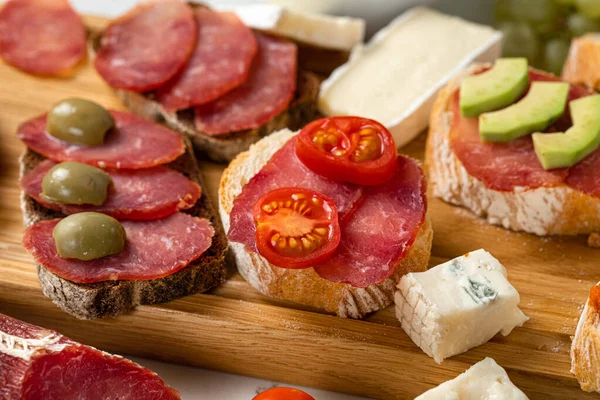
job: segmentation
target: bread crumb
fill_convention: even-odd
[[[595,248],[600,248],[600,234],[598,233],[591,233],[588,238],[588,246]]]

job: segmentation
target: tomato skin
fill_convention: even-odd
[[[266,390],[256,396],[251,400],[315,400],[312,396],[298,389],[292,388],[281,387],[277,387]]]
[[[253,215],[256,225],[255,239],[259,253],[275,266],[290,269],[300,269],[312,267],[325,261],[332,256],[339,244],[341,235],[336,207],[333,200],[317,192],[302,188],[288,187],[273,190],[262,195],[255,204],[253,210]]]
[[[365,118],[344,116],[326,118],[314,121],[304,127],[299,134],[295,149],[298,157],[309,169],[318,174],[333,180],[363,185],[379,185],[389,180],[394,176],[397,156],[395,142],[389,131],[381,124],[373,120]]]

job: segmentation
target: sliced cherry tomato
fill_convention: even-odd
[[[312,396],[298,389],[293,388],[279,387],[269,389],[259,394],[252,399],[254,400],[315,400]]]
[[[284,268],[297,269],[308,268],[319,264],[330,258],[340,242],[340,230],[337,210],[334,201],[316,191],[300,188],[289,187],[274,190],[266,193],[256,203],[253,210],[253,214],[256,225],[256,240],[258,252],[273,265]]]
[[[300,160],[310,169],[316,173],[333,180],[353,183],[363,185],[379,185],[391,179],[395,173],[397,156],[395,143],[389,131],[381,124],[373,120],[357,117],[332,117],[314,121],[303,128],[300,133],[296,145],[296,153]]]

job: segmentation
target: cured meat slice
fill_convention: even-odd
[[[244,187],[241,193],[235,200],[230,216],[230,227],[228,233],[229,240],[244,244],[248,250],[256,252],[255,231],[255,225],[252,212],[255,203],[263,194],[274,189],[284,187],[299,187],[314,190],[330,198],[335,202],[340,220],[344,219],[355,203],[360,200],[363,190],[361,186],[332,181],[322,177],[309,170],[296,156],[295,148],[296,136],[286,143]]]
[[[74,400],[78,399],[95,400],[107,399],[152,400],[171,400],[180,399],[179,393],[166,385],[160,377],[150,370],[119,356],[109,354],[73,341],[55,332],[0,314],[0,398],[29,400],[48,399]]]
[[[40,75],[63,75],[73,69],[84,57],[86,53],[86,37],[85,30],[80,18],[70,6],[68,0],[9,0],[0,12],[0,56],[8,63],[28,73]]]
[[[193,51],[197,35],[197,27],[191,8],[184,2],[177,0],[157,0],[152,2],[141,4],[112,23],[104,32],[95,62],[96,69],[109,85],[116,88],[142,92],[158,88],[177,74],[185,65]]]
[[[197,129],[209,135],[219,135],[241,130],[257,128],[276,116],[288,106],[294,95],[296,84],[297,62],[297,48],[295,44],[286,40],[277,38],[261,33],[255,33],[258,44],[258,53],[255,58],[246,81],[240,86],[214,101],[195,108],[195,124]]]
[[[59,256],[52,233],[59,219],[39,222],[27,228],[24,235],[23,244],[37,262],[59,277],[79,283],[88,283],[115,280],[148,280],[160,278],[170,275],[180,270],[197,258],[210,247],[214,230],[209,221],[181,213],[176,213],[164,218],[147,221],[122,221],[127,237],[125,247],[121,253],[89,261],[84,261],[73,259],[64,259]]]
[[[381,185],[365,187],[363,198],[349,218],[341,222],[341,239],[340,244],[333,256],[323,264],[314,267],[315,271],[322,277],[330,281],[348,283],[356,287],[365,287],[382,281],[393,274],[396,266],[405,256],[413,244],[424,221],[427,208],[426,191],[426,180],[420,167],[411,159],[399,155],[396,175],[391,180]]]
[[[235,14],[230,12],[217,12],[202,8],[195,11],[195,15],[198,26],[198,37],[195,49],[191,57],[183,71],[164,86],[157,90],[157,100],[168,110],[180,110],[212,101],[243,83],[248,76],[252,61],[257,51],[257,42],[251,30],[243,24]]]
[[[600,149],[594,152],[577,164],[569,169],[569,174],[565,181],[565,183],[575,189],[591,196],[600,198]]]
[[[48,208],[60,211],[67,215],[87,211],[95,211],[104,213],[119,219],[154,219],[161,218],[174,213],[179,210],[190,208],[199,199],[201,192],[200,186],[179,173],[164,166],[159,166],[138,170],[114,170],[108,171],[113,183],[109,189],[106,202],[100,206],[86,205],[63,205],[46,201],[40,196],[42,189],[42,181],[45,175],[57,163],[47,160],[41,163],[21,180],[21,186],[25,193],[41,204]]]
[[[115,120],[116,128],[108,132],[104,144],[100,146],[88,146],[72,144],[55,138],[46,131],[46,115],[41,116],[25,122],[19,126],[17,135],[30,149],[50,159],[58,162],[69,161],[76,161],[104,168],[140,169],[167,163],[177,158],[184,153],[185,149],[183,140],[180,135],[164,127],[128,113],[113,111],[109,111]]]
[[[458,91],[451,97],[450,109],[453,114],[453,122],[450,134],[450,144],[453,151],[470,175],[481,181],[490,189],[502,191],[512,191],[518,188],[534,189],[540,187],[551,187],[561,184],[567,176],[568,169],[544,170],[535,153],[531,136],[524,137],[505,143],[491,143],[482,141],[479,134],[477,118],[463,118],[460,113],[459,104],[459,96]],[[548,131],[562,131],[571,125],[570,118],[567,112]],[[585,89],[572,86],[569,95],[569,101],[591,94]],[[558,80],[557,78],[536,73],[530,71],[530,81],[551,80]]]

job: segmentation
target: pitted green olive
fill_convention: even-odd
[[[106,134],[115,124],[114,119],[110,113],[101,106],[95,103],[84,99],[73,98],[61,101],[52,108],[48,114],[47,119],[47,131],[53,136],[57,138],[71,143],[92,146],[102,145]]]
[[[98,206],[103,204],[106,200],[108,188],[112,181],[109,175],[99,168],[76,162],[63,162],[52,167],[45,175],[42,182],[42,192],[41,197],[48,201],[61,204],[90,204]]]
[[[117,220],[104,214],[92,212],[84,212],[71,215],[60,221],[55,227],[53,231],[53,235],[58,253],[63,258],[72,258],[86,261],[120,253],[124,248],[126,237],[125,229]]]

